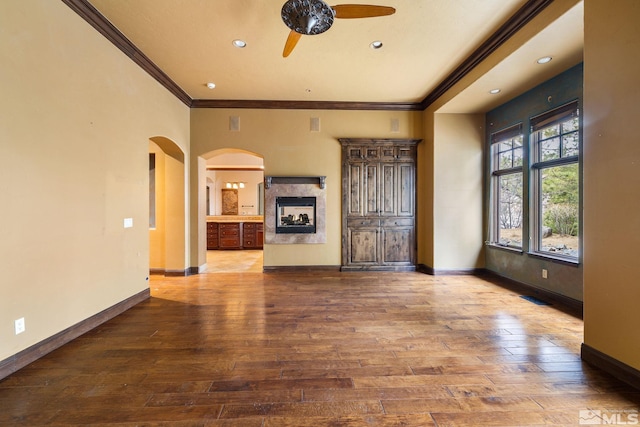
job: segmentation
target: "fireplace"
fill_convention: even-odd
[[[265,187],[264,236],[265,244],[326,244],[326,181],[324,176],[265,176]]]
[[[308,234],[316,233],[316,197],[276,197],[276,225],[275,230],[276,234]]]

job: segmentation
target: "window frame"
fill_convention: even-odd
[[[553,109],[530,119],[529,151],[532,162],[530,166],[530,193],[531,205],[529,210],[530,216],[530,244],[529,253],[536,256],[564,261],[574,264],[578,264],[581,258],[582,222],[581,210],[582,200],[582,171],[581,167],[582,147],[582,124],[579,105],[577,100]],[[542,194],[542,179],[544,170],[574,164],[578,166],[578,248],[576,257],[542,250],[543,209]],[[554,137],[559,138],[559,157],[548,160],[541,159],[542,155],[541,142],[548,140],[549,138],[541,139],[540,134],[544,129],[567,122],[574,118],[578,120],[577,129],[565,133],[561,132]],[[562,142],[563,136],[577,131],[578,139],[577,155],[563,156]]]
[[[491,192],[490,196],[491,204],[491,209],[490,244],[500,248],[506,248],[519,251],[523,251],[525,239],[525,230],[524,226],[526,221],[525,187],[525,167],[527,155],[527,147],[522,123],[518,123],[491,134],[489,150],[490,156],[491,180]],[[521,195],[522,210],[521,229],[521,240],[520,245],[506,244],[500,242],[500,206],[501,202],[500,197],[500,179],[504,177],[519,174],[522,182]],[[512,159],[512,167],[508,168],[500,169],[500,153],[503,153],[494,147],[509,141],[513,144],[513,140],[519,136],[521,140],[522,161],[520,166],[513,166],[513,156]]]

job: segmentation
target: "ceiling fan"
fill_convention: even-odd
[[[281,12],[281,16],[284,22],[291,30],[284,47],[283,53],[283,57],[288,57],[295,47],[302,35],[315,35],[320,34],[328,30],[332,25],[335,18],[343,18],[348,19],[384,16],[394,14],[396,10],[392,7],[372,5],[346,4],[330,6],[322,0],[288,0],[283,6]]]

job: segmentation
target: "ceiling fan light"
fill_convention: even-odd
[[[314,35],[322,33],[328,30],[333,23],[335,16],[333,9],[321,0],[288,0],[283,6],[281,12],[281,16],[285,24],[292,30],[298,33],[306,35]]]

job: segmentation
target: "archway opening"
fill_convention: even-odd
[[[204,181],[205,189],[198,192],[206,199],[204,205],[206,213],[204,221],[207,235],[206,250],[206,272],[262,272],[263,266],[264,164],[262,155],[245,150],[228,148],[211,151],[202,156],[205,161]]]
[[[149,139],[149,268],[151,274],[180,275],[187,275],[186,242],[186,205],[184,152],[172,141],[166,137],[156,136]]]

